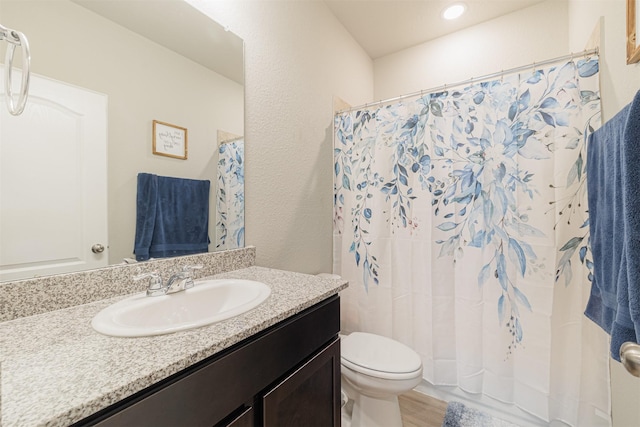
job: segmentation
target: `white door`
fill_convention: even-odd
[[[52,274],[103,267],[108,264],[106,167],[107,159],[107,96],[81,88],[32,74],[28,102],[21,116],[10,116],[5,105],[4,84],[0,89],[0,281],[14,280]],[[104,252],[93,253],[93,245],[103,245]],[[19,82],[21,76],[14,70],[13,80]],[[0,67],[0,82],[4,81],[4,69]]]

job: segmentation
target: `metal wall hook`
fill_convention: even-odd
[[[18,45],[20,45],[20,40],[16,32],[1,25],[0,26],[0,40],[5,40],[10,43]]]

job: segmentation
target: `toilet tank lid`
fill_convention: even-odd
[[[377,371],[393,373],[403,373],[414,372],[420,369],[422,365],[421,359],[417,353],[409,347],[399,342],[383,336],[361,332],[355,332],[341,339],[341,357],[353,364]]]

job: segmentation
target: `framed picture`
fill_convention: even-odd
[[[640,61],[640,46],[637,39],[637,34],[640,33],[640,16],[639,18],[640,10],[640,0],[627,0],[627,64],[632,64]]]
[[[153,119],[153,154],[180,159],[187,159],[188,152],[187,145],[188,147],[187,129],[182,127],[159,121]]]

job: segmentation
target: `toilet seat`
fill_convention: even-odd
[[[355,332],[341,339],[341,362],[345,367],[362,374],[383,379],[396,380],[410,379],[420,375],[422,370],[422,362],[417,353],[407,346],[394,340],[378,335],[360,332]]]

